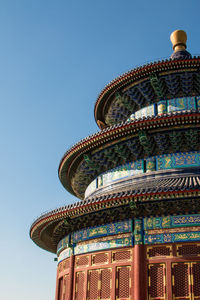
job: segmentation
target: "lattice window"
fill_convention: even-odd
[[[110,268],[104,268],[106,269],[89,270],[88,273],[88,280],[87,284],[88,288],[87,295],[87,300],[107,300],[111,299],[111,289],[112,273],[112,269]]]
[[[121,251],[113,252],[112,255],[112,259],[113,263],[114,261],[118,262],[116,261],[121,261],[126,260],[126,261],[131,259],[131,251],[129,250],[124,250],[126,251]]]
[[[67,274],[64,276],[63,285],[63,299],[61,300],[65,300],[66,298],[67,291],[69,287],[69,278],[70,280],[69,274]]]
[[[81,257],[76,257],[76,267],[84,266],[88,266],[89,264],[89,256],[79,256]]]
[[[92,264],[96,264],[107,263],[108,261],[108,254],[106,253],[98,253],[100,254],[96,254],[92,256]]]
[[[59,272],[62,272],[63,268],[63,266],[62,261],[60,264],[59,262],[58,268]]]
[[[63,269],[65,270],[69,268],[70,264],[70,259],[69,258],[63,261]]]
[[[154,247],[148,247],[147,250],[147,258],[155,257],[166,256],[171,256],[172,254],[172,246],[156,246]]]
[[[111,297],[111,286],[112,274],[112,270],[110,269],[102,269],[100,275],[101,286],[100,293],[100,299],[105,300],[110,299]]]
[[[86,297],[84,297],[85,293],[85,272],[76,272],[76,276],[75,293],[75,299],[78,300],[82,300]]]
[[[200,298],[200,262],[195,262],[197,263],[192,263],[192,280],[191,280],[193,285],[193,287],[192,285],[193,291],[194,299],[198,299],[199,300]]]
[[[200,256],[200,244],[188,244],[184,245],[177,245],[177,255],[180,256]]]
[[[59,277],[58,286],[58,300],[64,300],[62,299],[63,293],[63,277],[61,277],[60,279]]]
[[[131,279],[130,272],[131,268],[132,267],[128,266],[117,267],[116,282],[116,298],[119,299],[123,300],[130,299],[130,295]]]
[[[185,263],[176,263],[172,264],[172,275],[173,295],[173,299],[186,299],[199,300],[200,298],[200,262],[189,262]]]
[[[90,270],[88,276],[88,294],[87,299],[90,300],[98,300],[99,296],[98,298],[99,292],[98,294],[99,278],[99,271],[97,270]]]
[[[148,299],[154,300],[152,299],[157,299],[162,300],[160,299],[165,299],[166,292],[165,281],[165,264],[149,264],[148,267],[148,279],[149,277],[148,284]]]
[[[173,263],[172,266],[172,277],[173,295],[173,299],[181,299],[178,297],[185,297],[182,299],[191,299],[186,297],[190,297],[190,263]]]

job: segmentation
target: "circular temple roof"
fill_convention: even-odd
[[[179,60],[166,60],[148,64],[130,71],[122,75],[109,83],[102,91],[98,97],[95,105],[94,112],[95,119],[100,129],[107,127],[126,120],[130,114],[141,108],[157,102],[161,99],[168,99],[182,96],[197,95],[198,91],[192,90],[184,91],[185,83],[185,76],[193,76],[194,71],[195,75],[199,74],[200,57],[191,58],[187,55],[187,51],[184,51],[184,56],[182,51],[178,52],[174,52],[174,56],[179,55]],[[183,81],[176,90],[171,91],[171,86],[173,79],[175,86],[177,80]],[[114,114],[116,109],[118,109],[118,120],[113,119],[109,120],[110,115]],[[121,98],[119,104],[119,96]]]
[[[121,111],[119,111],[117,123],[125,120],[123,117],[127,118],[128,114],[148,105],[148,103],[153,103],[159,100],[158,98],[166,99],[171,97],[171,95],[165,91],[165,70],[170,74],[170,69],[174,70],[176,66],[176,61],[174,65],[171,60],[178,60],[183,61],[178,65],[185,65],[184,60],[193,59],[190,53],[186,51],[187,34],[182,30],[175,30],[170,37],[173,47],[174,52],[171,56],[169,62],[168,60],[160,62],[151,63],[147,65],[137,68],[126,73],[113,80],[104,88],[97,99],[94,110],[94,114],[96,122],[100,129],[101,129],[114,124],[109,122],[109,114],[111,115],[115,113],[117,102],[119,102],[119,96],[123,97],[123,101],[120,101]]]
[[[65,153],[60,163],[58,172],[61,183],[71,193],[84,200],[46,213],[37,219],[32,225],[30,231],[30,237],[36,244],[42,248],[55,253],[58,242],[69,233],[79,229],[117,220],[141,216],[180,213],[184,211],[194,213],[200,210],[200,184],[199,167],[172,169],[141,174],[113,186],[111,190],[107,189],[91,194],[84,199],[84,194],[87,187],[99,174],[128,162],[140,159],[147,159],[152,156],[191,151],[197,151],[199,156],[200,144],[200,102],[196,96],[200,96],[200,57],[191,57],[186,50],[186,36],[184,32],[177,31],[172,37],[174,52],[170,60],[160,61],[148,64],[125,73],[108,84],[100,94],[96,102],[94,111],[95,119],[101,131],[94,134],[80,141]],[[136,111],[164,100],[173,99],[182,97],[191,97],[196,99],[196,109],[191,109],[141,117],[130,121],[128,117]],[[197,107],[197,99],[199,103]]]

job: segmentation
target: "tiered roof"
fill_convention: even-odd
[[[200,57],[193,57],[185,50],[186,44],[184,32],[174,42],[174,48],[175,52],[169,60],[152,63],[128,72],[109,83],[99,96],[95,105],[95,119],[101,130],[94,134],[82,140],[66,152],[59,165],[59,177],[62,183],[67,190],[81,199],[80,202],[54,210],[39,217],[31,226],[30,235],[34,242],[41,247],[52,252],[56,252],[56,248],[59,241],[70,232],[82,228],[143,215],[147,216],[187,212],[194,213],[200,211],[200,178],[199,169],[200,131],[199,127],[200,119]],[[89,184],[100,175],[126,163],[142,159],[146,164],[148,159],[152,159],[155,163],[158,155],[177,155],[175,159],[181,156],[183,151],[194,162],[188,162],[188,168],[178,166],[178,169],[149,170],[145,173],[119,180],[109,185],[98,188],[84,199],[84,193]],[[195,107],[178,111],[164,111],[158,114],[157,110],[164,102],[181,97],[191,97]],[[136,111],[155,104],[154,114],[130,118]]]

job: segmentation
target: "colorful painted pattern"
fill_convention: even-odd
[[[195,97],[184,97],[180,98],[172,99],[168,100],[168,112],[178,111],[189,110],[196,110],[196,104]]]
[[[142,160],[138,160],[140,161],[131,162],[127,164],[117,167],[101,175],[102,177],[102,183],[105,185],[110,183],[116,180],[118,180],[131,176],[136,175],[143,172],[143,162]],[[98,188],[100,185],[99,180],[98,182]]]
[[[60,241],[57,246],[57,253],[58,253],[63,249],[67,247],[68,247],[69,243],[69,235],[67,236]]]
[[[98,187],[100,187],[111,183],[112,182],[142,173],[143,173],[144,166],[144,162],[143,160],[139,160],[137,161],[131,162],[112,169],[107,172],[102,174],[99,176],[94,180],[91,183],[87,188],[85,193],[85,197],[87,197],[91,193]]]
[[[155,109],[154,104],[151,105],[146,107],[139,110],[140,111],[135,112],[135,118],[138,119],[144,117],[152,116],[155,115]]]
[[[144,239],[144,244],[157,244],[181,242],[185,242],[200,241],[200,231],[186,232],[182,231],[180,232],[170,233],[148,234],[143,235],[141,229],[141,221],[134,223],[139,226],[134,232],[134,243],[133,240],[132,235],[120,238],[117,238],[104,241],[96,241],[94,242],[90,241],[87,243],[74,245],[74,247],[64,249],[58,256],[58,262],[69,257],[73,254],[76,255],[95,251],[99,251],[109,249],[121,247],[127,247],[132,246],[138,244],[142,244]]]
[[[138,245],[143,243],[143,222],[142,218],[140,219],[135,219],[134,222],[134,244],[137,244]]]
[[[132,121],[141,118],[151,116],[161,115],[165,113],[175,112],[176,111],[193,110],[200,109],[200,96],[196,96],[198,97],[186,97],[176,98],[168,100],[162,100],[157,103],[151,105],[141,109],[134,113],[129,116],[128,121]]]
[[[155,104],[153,104],[151,105],[141,109],[134,113],[130,115],[130,118],[129,116],[128,121],[133,121],[133,120],[141,118],[150,116],[151,117],[155,115],[156,115]]]
[[[193,232],[185,232],[171,233],[157,234],[153,235],[153,234],[144,236],[144,244],[153,244],[166,243],[181,242],[185,242],[200,241],[200,231],[197,231]]]
[[[75,232],[72,235],[71,240],[73,244],[77,243],[81,241],[92,239],[105,236],[114,235],[118,234],[123,233],[131,232],[132,228],[132,220],[126,220],[122,222],[118,222],[104,225],[90,228],[83,229]]]
[[[111,240],[94,243],[90,243],[85,245],[79,245],[75,246],[74,251],[74,255],[81,254],[96,251],[100,251],[102,250],[116,248],[121,247],[125,247],[132,246],[132,236],[118,239],[113,239]]]
[[[70,248],[68,248],[64,250],[58,255],[58,263],[65,259],[69,257],[73,254],[73,250]]]
[[[170,154],[162,156],[158,156],[157,159],[157,170],[169,169],[178,168],[191,167],[200,166],[200,153],[198,152],[185,152],[187,153],[182,153]]]
[[[95,227],[89,228],[72,233],[71,240],[73,241],[73,245],[69,248],[69,235],[58,243],[58,262],[74,254],[80,254],[114,248],[126,247],[141,244],[153,244],[166,243],[185,242],[200,241],[200,214],[194,214],[190,215],[167,216],[161,217],[140,218],[132,220],[126,220],[122,222],[118,222]]]
[[[182,216],[175,216],[171,217],[171,226],[174,227],[195,226],[199,226],[200,224],[200,215],[184,215]]]
[[[157,114],[159,115],[163,115],[161,114],[167,113],[167,101],[165,100],[161,100],[163,101],[159,101],[157,104]]]
[[[200,111],[200,96],[197,96],[196,99],[198,111]]]
[[[147,244],[170,243],[173,242],[183,242],[200,241],[200,231],[195,231],[195,226],[200,226],[200,214],[191,214],[193,215],[188,215],[170,216],[160,217],[144,218],[143,222],[144,226],[144,243]],[[179,228],[179,232],[159,232],[159,234],[147,234],[149,230],[152,233],[152,230],[159,230],[157,229],[163,230],[169,228],[175,228],[173,229]],[[184,227],[194,227],[189,231],[184,231]]]
[[[146,172],[149,172],[157,170],[156,169],[156,158],[155,157],[151,157],[151,158],[146,159]]]
[[[200,226],[200,215],[198,214],[191,214],[193,215],[188,215],[170,216],[158,217],[144,218],[144,230],[161,229],[170,228],[185,227]]]
[[[123,165],[113,169],[99,176],[94,180],[92,182],[87,188],[85,193],[85,197],[89,196],[93,192],[99,187],[104,186],[111,183],[121,179],[127,178],[131,176],[136,176],[136,175],[144,173],[144,162],[146,162],[146,172],[150,172],[160,170],[172,169],[181,168],[196,167],[200,166],[200,152],[196,151],[192,151],[194,152],[177,153],[162,155],[158,156],[150,157],[145,160],[140,160]]]

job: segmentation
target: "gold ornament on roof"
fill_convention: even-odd
[[[186,43],[187,39],[187,35],[185,31],[181,30],[176,30],[171,34],[170,39],[171,41],[173,46],[173,50],[176,52],[177,51],[183,51],[187,48]]]

